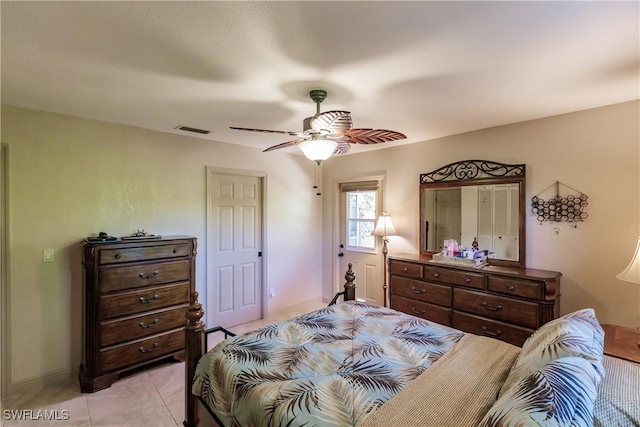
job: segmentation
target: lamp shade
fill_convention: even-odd
[[[396,235],[397,233],[392,223],[390,216],[384,212],[378,218],[377,223],[375,228],[371,234],[375,236],[381,236],[383,237]]]
[[[640,284],[640,239],[639,237],[635,253],[628,266],[620,273],[616,277],[621,280],[632,283]]]
[[[305,156],[309,159],[319,163],[331,157],[335,150],[338,144],[334,141],[325,139],[310,139],[299,144],[298,146]]]

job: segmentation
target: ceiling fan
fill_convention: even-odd
[[[320,104],[327,98],[327,91],[317,89],[310,91],[309,96],[316,104],[316,114],[303,120],[303,132],[295,132],[237,127],[231,127],[231,129],[256,132],[279,133],[297,137],[296,139],[275,145],[264,150],[265,152],[296,145],[301,149],[305,156],[319,164],[334,154],[343,154],[349,151],[352,144],[376,144],[407,138],[403,133],[381,129],[352,128],[352,122],[350,112],[346,111],[334,111],[320,112]]]

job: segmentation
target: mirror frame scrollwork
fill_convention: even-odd
[[[427,250],[426,235],[424,220],[424,204],[423,195],[425,189],[431,189],[454,188],[475,185],[485,185],[519,183],[519,193],[518,208],[519,212],[518,260],[509,260],[491,259],[490,264],[500,266],[526,267],[526,209],[525,202],[526,164],[505,164],[484,160],[465,160],[452,163],[430,172],[420,175],[420,255],[432,255],[434,251]]]

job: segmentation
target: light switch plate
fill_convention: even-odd
[[[54,249],[50,248],[43,250],[43,262],[53,262],[54,260]]]

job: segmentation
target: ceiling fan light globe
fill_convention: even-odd
[[[298,144],[298,146],[305,156],[309,159],[318,163],[331,157],[335,150],[338,144],[334,141],[323,139],[311,139]]]

